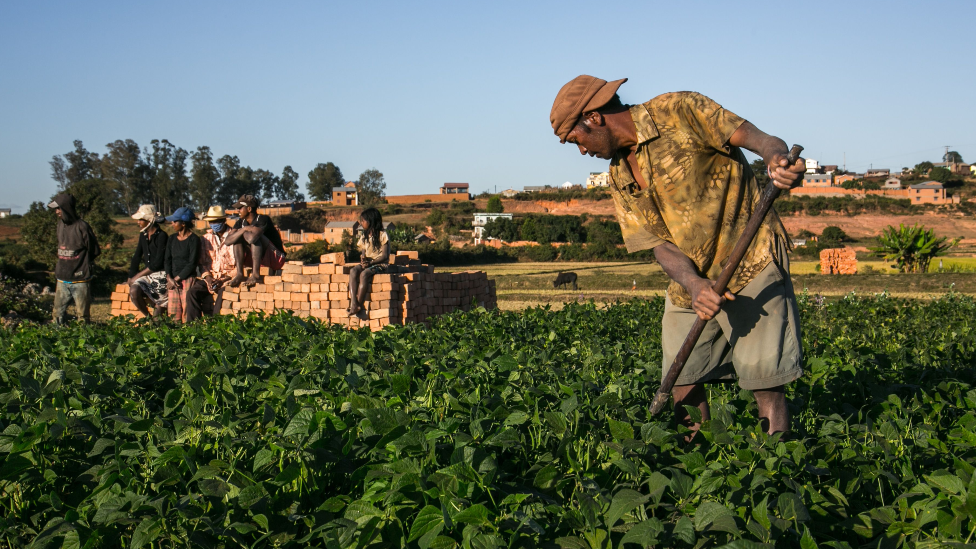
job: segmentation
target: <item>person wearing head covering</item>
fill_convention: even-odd
[[[169,314],[179,322],[189,322],[195,320],[205,314],[212,314],[213,302],[205,283],[196,277],[200,251],[200,238],[190,230],[194,219],[194,212],[189,207],[181,207],[165,219],[170,222],[175,234],[169,236],[164,263],[167,279]]]
[[[375,208],[369,208],[360,213],[359,224],[362,232],[358,235],[357,246],[360,252],[360,263],[351,267],[348,283],[350,302],[347,312],[351,315],[359,313],[367,297],[374,275],[386,272],[389,268],[389,259],[390,251],[388,234],[383,229],[382,214]]]
[[[698,407],[704,420],[710,418],[704,383],[736,378],[741,388],[753,391],[763,427],[769,433],[790,430],[784,386],[802,375],[798,311],[790,282],[786,230],[774,210],[767,215],[723,296],[714,291],[712,282],[721,272],[763,193],[741,148],[760,155],[775,186],[784,190],[801,182],[806,162],[801,158],[790,164],[785,142],[762,131],[709,98],[694,92],[666,93],[639,105],[624,105],[616,91],[627,79],[610,82],[583,74],[561,87],[550,111],[550,125],[561,142],[576,145],[580,153],[610,161],[610,189],[627,251],[654,249],[655,257],[672,280],[667,292],[662,338],[665,376],[696,319],[708,321],[702,337],[688,359],[672,393],[677,421],[696,432],[699,426],[684,407]]]
[[[249,195],[242,195],[233,207],[239,210],[240,226],[229,232],[224,241],[224,245],[233,247],[236,260],[236,274],[228,283],[232,287],[236,287],[243,282],[247,288],[261,282],[260,267],[264,266],[272,270],[280,270],[286,262],[281,235],[268,215],[256,213],[260,204],[256,197]],[[245,266],[251,266],[252,272],[245,281],[244,270]]]
[[[127,284],[130,288],[130,300],[143,315],[149,316],[147,301],[153,304],[153,317],[159,317],[168,306],[168,296],[166,275],[164,265],[168,236],[159,226],[163,218],[157,211],[154,205],[144,203],[131,217],[136,220],[140,228],[139,239],[136,248],[130,261]],[[140,270],[140,265],[146,266]]]
[[[213,311],[220,311],[222,296],[221,288],[232,279],[236,272],[237,264],[233,247],[224,246],[226,236],[231,229],[224,208],[218,205],[210,207],[202,219],[210,225],[201,241],[200,263],[201,275],[210,292],[214,297]]]
[[[47,205],[54,210],[59,219],[57,226],[58,255],[55,271],[57,281],[53,313],[53,321],[57,324],[64,324],[68,307],[73,300],[79,317],[86,322],[90,321],[90,308],[92,300],[90,284],[94,274],[94,261],[101,252],[96,236],[89,225],[77,215],[75,197],[66,193],[60,193]]]

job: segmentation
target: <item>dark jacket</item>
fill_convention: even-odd
[[[164,263],[164,268],[167,275],[174,278],[178,276],[183,281],[195,276],[200,250],[200,237],[192,233],[186,240],[180,240],[176,234],[171,235],[168,239]]]
[[[76,210],[74,197],[66,192],[54,197],[54,201],[61,210],[62,214],[57,226],[58,257],[55,269],[55,275],[58,280],[73,282],[90,280],[94,273],[94,261],[101,252],[95,234],[87,223],[79,218]]]
[[[156,231],[151,238],[147,236],[147,232],[140,232],[138,244],[130,261],[128,276],[130,278],[140,271],[140,265],[143,264],[153,272],[164,270],[164,262],[168,236],[161,228],[157,227]]]

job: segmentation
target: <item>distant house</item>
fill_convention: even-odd
[[[333,205],[342,206],[358,206],[358,195],[355,186],[351,186],[351,188],[348,183],[341,187],[334,187],[332,190],[332,201]]]
[[[473,236],[476,240],[482,238],[484,226],[489,222],[501,218],[510,220],[514,217],[512,213],[482,213],[473,214],[472,226],[474,227],[473,232]]]
[[[829,187],[833,185],[833,176],[829,174],[811,173],[805,173],[803,180],[802,187]]]
[[[417,234],[414,238],[414,241],[419,244],[429,243],[433,241],[432,240],[428,235],[424,233],[419,233],[421,234]]]
[[[832,174],[838,170],[838,166],[836,165],[823,165],[821,168],[823,173],[830,174]]]
[[[591,172],[587,178],[586,183],[586,188],[588,189],[598,187],[605,187],[609,186],[609,172]]]
[[[890,175],[890,169],[868,169],[864,175],[865,178],[882,177],[888,178]]]
[[[503,197],[510,198],[514,197],[520,191],[517,191],[513,189],[507,189],[500,192],[500,193]]]
[[[291,200],[282,200],[280,201],[273,201],[262,205],[257,209],[257,213],[270,216],[276,216],[289,214],[297,210],[305,209],[307,204],[303,201]]]
[[[440,190],[440,194],[450,194],[469,193],[469,183],[444,183]]]
[[[834,176],[834,181],[833,186],[840,186],[845,182],[860,178],[857,174],[844,174],[842,175]]]
[[[563,190],[571,190],[575,188],[582,188],[582,185],[572,183],[567,181],[560,186]]]
[[[896,190],[902,188],[902,183],[900,178],[893,177],[886,180],[883,187],[885,189],[891,189]]]
[[[972,171],[972,166],[968,164],[953,162],[939,162],[937,163],[933,163],[933,167],[943,167],[949,169],[952,174],[957,175],[968,175],[975,172]]]
[[[818,160],[810,158],[805,159],[806,174],[814,174],[823,173]]]
[[[0,208],[0,218],[5,218],[11,215],[11,209],[9,208]]]
[[[929,181],[910,186],[910,198],[913,204],[941,204],[949,202],[946,197],[946,191],[943,185],[936,181]]]
[[[524,186],[523,188],[523,192],[542,192],[546,190],[550,186],[540,186],[536,185],[538,186]]]
[[[974,165],[970,165],[970,169],[971,175],[972,175],[976,176],[976,164],[972,164]]]
[[[797,247],[806,246],[807,240],[808,239],[795,238],[791,240],[792,244],[792,245],[795,249]]]

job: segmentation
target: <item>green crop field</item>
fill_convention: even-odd
[[[789,388],[795,433],[786,440],[760,431],[751,394],[726,385],[711,388],[712,415],[696,445],[687,445],[667,414],[652,418],[646,409],[660,381],[660,297],[611,305],[567,304],[559,311],[536,307],[520,313],[475,311],[447,316],[429,326],[390,327],[380,332],[349,331],[287,316],[212,319],[186,327],[113,322],[63,328],[27,326],[0,333],[0,547],[121,547],[522,548],[718,547],[739,548],[971,547],[976,526],[976,304],[969,296],[949,295],[929,302],[854,296],[827,303],[801,298],[806,374]]]

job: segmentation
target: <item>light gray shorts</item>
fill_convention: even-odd
[[[675,385],[687,385],[710,382],[737,380],[741,388],[748,390],[767,389],[783,385],[802,376],[802,353],[798,310],[789,274],[789,261],[784,247],[780,251],[781,262],[773,261],[731,301],[726,302],[717,316],[707,323],[702,334],[677,380]],[[697,317],[693,310],[674,306],[666,299],[662,331],[663,360],[662,377],[666,374]]]

